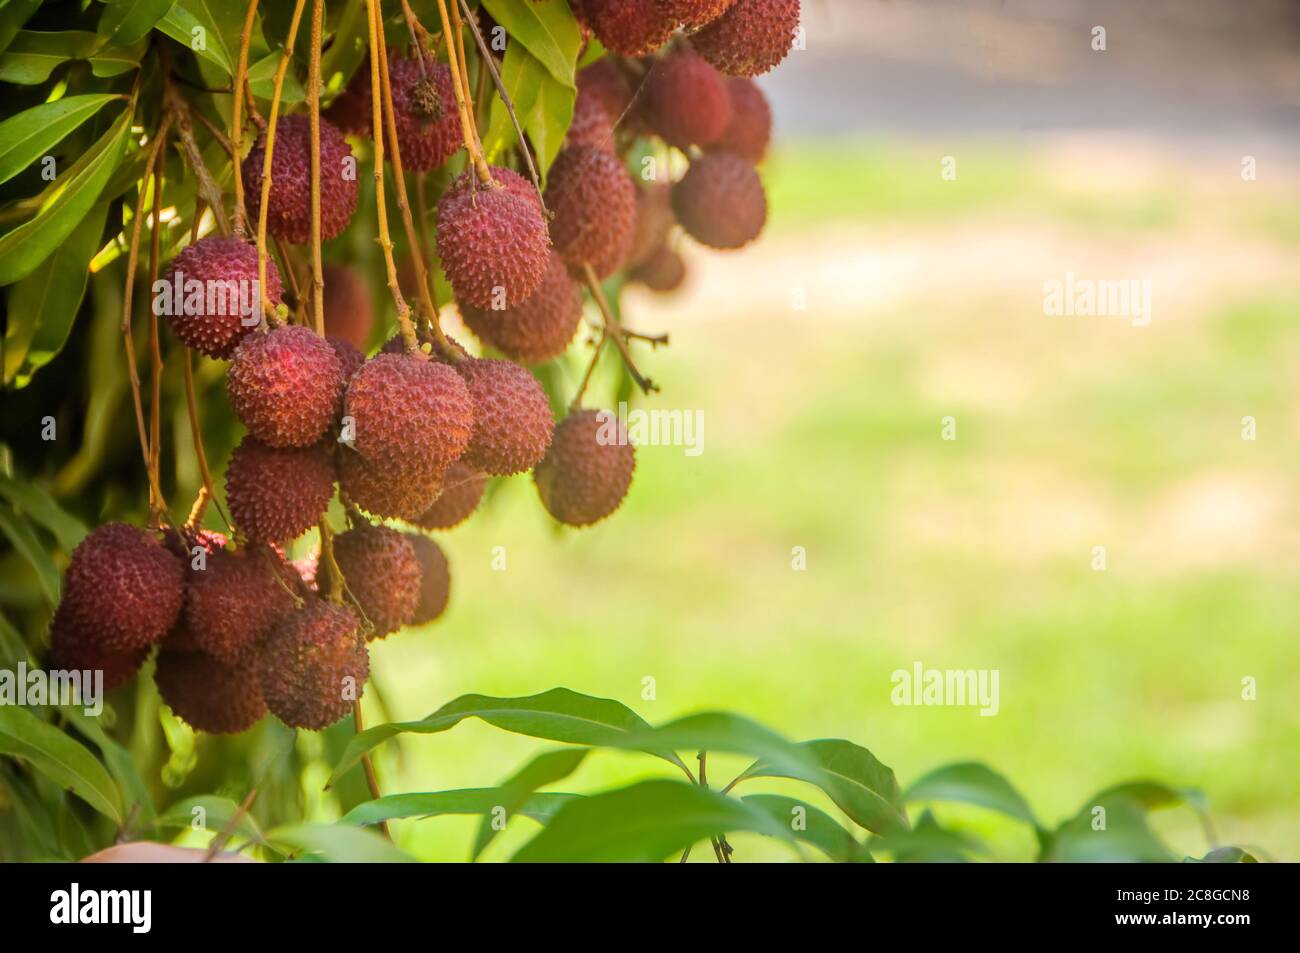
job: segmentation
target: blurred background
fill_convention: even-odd
[[[451,611],[435,627],[373,646],[376,687],[365,700],[370,720],[419,718],[461,693],[528,694],[559,685],[624,701],[654,723],[698,709],[734,708],[797,738],[845,737],[869,747],[907,783],[940,762],[981,759],[1010,776],[1048,824],[1072,815],[1097,788],[1141,776],[1205,790],[1223,841],[1259,845],[1275,858],[1300,860],[1300,718],[1300,495],[1300,266],[1300,5],[1292,2],[986,2],[805,0],[806,45],[761,82],[776,111],[776,146],[765,167],[771,221],[760,243],[731,256],[688,248],[689,285],[669,299],[628,290],[622,304],[630,328],[671,334],[671,345],[641,360],[664,391],[638,406],[704,411],[704,453],[691,458],[679,447],[642,447],[632,493],[617,516],[585,532],[555,531],[523,479],[505,484],[476,519],[443,537],[455,575]],[[386,792],[491,785],[508,776],[537,744],[475,723],[380,748],[377,767]],[[1000,711],[892,706],[890,674],[913,666],[1000,670]],[[1093,280],[1150,280],[1152,321],[1044,315],[1043,283],[1069,273]],[[477,818],[395,824],[398,841],[425,857],[466,857]],[[938,809],[939,816],[990,839],[996,856],[1026,856],[1030,835],[985,813]],[[602,754],[571,783],[579,791],[655,769],[634,758]],[[1159,817],[1176,850],[1199,854],[1204,840],[1191,813]],[[739,857],[790,856],[778,846],[736,837]],[[520,822],[488,854],[505,858],[527,831]],[[744,765],[718,758],[709,777],[721,784]],[[792,571],[792,547],[806,548],[807,570]],[[1090,49],[1095,25],[1106,27],[1106,51]],[[956,418],[957,440],[941,440],[943,417]],[[1242,700],[1242,679],[1257,680],[1257,701]],[[1242,180],[1243,156],[1255,157],[1257,179]],[[1242,440],[1243,417],[1256,419],[1257,440]],[[1095,546],[1105,546],[1106,570],[1092,569]],[[955,158],[956,179],[942,178],[944,156]]]

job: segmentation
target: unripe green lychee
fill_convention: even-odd
[[[305,447],[319,441],[334,424],[340,411],[344,382],[342,369],[334,348],[309,328],[298,325],[283,325],[266,332],[259,331],[245,337],[234,352],[227,373],[227,388],[233,410],[252,435],[271,447]]]
[[[268,258],[266,265],[266,295],[259,294],[257,253],[254,246],[235,238],[209,235],[187,246],[171,260],[164,276],[168,288],[179,288],[179,295],[168,293],[155,299],[154,306],[163,313],[176,336],[190,348],[213,358],[227,359],[241,339],[263,322],[262,296],[274,304],[280,303],[282,290],[280,276],[274,262]]]
[[[335,473],[329,446],[325,442],[306,447],[277,448],[268,446],[250,435],[246,436],[231,456],[226,473],[226,493],[231,516],[237,526],[250,541],[275,543],[294,539],[318,523],[332,498]]]
[[[273,235],[293,244],[307,244],[311,239],[311,147],[309,119],[304,113],[280,117],[276,125],[272,164],[267,230]],[[321,236],[325,241],[343,232],[355,210],[359,191],[355,157],[341,132],[325,119],[320,124]],[[242,170],[249,216],[256,222],[260,213],[262,174],[267,140],[264,133],[243,161]]]
[[[557,521],[573,526],[587,526],[602,520],[618,508],[628,491],[635,466],[635,454],[622,423],[609,411],[579,410],[572,413],[557,426],[547,456],[535,469],[534,477],[543,505]]]
[[[258,666],[263,697],[272,713],[288,726],[319,731],[344,717],[361,697],[369,672],[369,656],[361,631],[361,618],[348,606],[317,600],[289,615],[273,631],[258,656]]]

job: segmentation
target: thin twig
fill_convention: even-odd
[[[233,214],[235,234],[242,239],[246,225],[246,213],[241,165],[242,153],[242,129],[243,125],[242,106],[246,89],[252,107],[251,84],[247,84],[247,70],[252,31],[259,0],[250,0],[241,34],[240,49],[234,83],[234,96],[232,109],[231,146],[235,201]]]
[[[619,351],[624,363],[636,384],[646,394],[658,391],[658,387],[653,381],[641,374],[629,352],[622,327],[612,314],[598,278],[590,263],[584,263],[583,267],[588,287],[600,310],[608,335]]]
[[[219,514],[228,531],[231,527],[230,521],[216,496],[214,484],[202,438],[201,427],[198,414],[192,365],[192,358],[189,348],[184,348],[184,361],[183,365],[187,406],[193,443],[202,481],[201,496],[207,496],[216,506]],[[199,507],[196,500],[198,520],[194,520],[196,508],[192,508],[190,521],[196,525],[201,522],[203,507]]]
[[[602,326],[601,333],[595,344],[595,348],[578,388],[569,406],[570,412],[576,410],[581,404],[582,399],[591,380],[601,354],[603,347],[609,335],[607,326]]]
[[[320,88],[321,50],[323,26],[324,0],[313,0],[308,81],[309,120],[311,147],[310,163],[311,181],[311,245],[312,267],[312,299],[315,331],[321,336],[325,334],[323,298],[323,269],[321,245]]]
[[[465,145],[476,173],[483,184],[492,182],[491,174],[477,142],[465,87],[462,78],[463,66],[458,60],[457,45],[454,39],[452,25],[445,0],[437,0],[444,33],[447,40],[449,66],[452,72],[453,84]]]
[[[170,81],[164,78],[164,98],[167,113],[171,116],[187,161],[195,175],[198,185],[198,193],[211,208],[220,233],[229,234],[230,226],[223,208],[223,195],[204,160],[192,128],[188,104],[180,95]]]
[[[159,318],[156,308],[151,307],[149,320],[151,392],[150,415],[150,455],[151,483],[160,487],[161,427],[161,395],[163,360],[161,356]],[[149,277],[151,289],[157,283],[160,269],[162,192],[164,188],[167,130],[161,135],[162,145],[154,163],[152,178],[153,203],[150,236],[150,253]],[[158,499],[159,508],[151,513],[151,524],[157,525],[162,514],[162,500]]]
[[[204,863],[212,861],[233,835],[238,823],[248,812],[258,792],[258,787],[254,786],[217,836],[213,838],[203,859]]]
[[[378,799],[382,796],[371,758],[369,753],[364,753],[361,758],[367,783],[372,799]],[[353,711],[355,731],[360,734],[363,728],[360,700],[354,701]],[[384,835],[391,841],[391,835],[386,821],[380,821],[380,827]]]

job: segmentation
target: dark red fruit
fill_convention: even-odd
[[[338,471],[341,492],[346,499],[373,517],[414,519],[426,511],[438,497],[443,485],[443,470],[435,466],[424,471],[407,468],[389,471],[366,460],[358,453],[343,446],[338,452]]]
[[[226,493],[231,515],[236,525],[250,541],[274,543],[296,538],[318,523],[332,498],[335,475],[332,457],[326,442],[300,448],[272,448],[251,436],[246,436],[231,456],[226,473]]]
[[[423,625],[433,621],[442,615],[448,605],[451,581],[448,562],[442,550],[433,540],[421,535],[409,534],[407,538],[414,551],[421,569],[421,580],[420,593],[415,612],[411,620],[410,625]]]
[[[563,260],[552,250],[545,278],[534,294],[517,306],[499,311],[483,310],[462,306],[461,314],[466,324],[479,339],[512,359],[528,364],[539,364],[558,356],[568,349],[581,321],[582,311],[581,291],[570,276]]]
[[[671,145],[684,150],[693,145],[706,145],[723,133],[731,119],[731,102],[723,77],[704,59],[688,50],[682,49],[654,61],[642,85],[641,104],[643,115],[657,134]]]
[[[409,520],[415,525],[427,530],[445,530],[455,527],[467,519],[477,509],[486,488],[487,475],[457,460],[448,470],[444,478],[442,492],[431,506],[417,517]]]
[[[736,249],[758,237],[764,227],[767,212],[766,199],[760,178],[752,166],[736,153],[719,151],[707,153],[693,161],[684,177],[672,189],[672,205],[678,221],[691,236],[702,243],[718,249]]]
[[[196,730],[212,733],[231,734],[241,732],[253,726],[266,712],[256,666],[251,658],[232,665],[198,652],[183,652],[164,648],[159,654],[154,677],[162,699],[176,715]]]
[[[353,268],[344,265],[326,264],[323,269],[323,309],[326,335],[344,340],[363,352],[368,345],[375,319],[371,292],[365,281]]]
[[[659,0],[669,15],[685,29],[696,29],[714,20],[727,10],[736,0]]]
[[[656,50],[668,40],[676,26],[676,21],[665,10],[659,0],[581,0],[581,17],[606,49],[627,57],[643,56]]]
[[[545,455],[555,425],[546,392],[527,370],[509,361],[497,359],[468,359],[456,364],[455,368],[465,381],[474,404],[475,413],[473,435],[461,458],[468,466],[495,475],[508,475],[532,469]]]
[[[618,508],[628,491],[635,466],[635,454],[622,423],[608,411],[579,410],[572,413],[557,426],[548,455],[535,469],[534,478],[544,507],[557,521],[574,526],[591,525],[605,518]]]
[[[165,315],[174,333],[187,346],[213,358],[226,359],[245,335],[263,323],[262,295],[258,294],[258,264],[256,248],[238,239],[209,235],[188,246],[173,258],[164,276],[168,289],[155,297],[153,304],[156,311]],[[266,265],[267,297],[272,304],[279,304],[282,292],[281,280],[274,262],[268,258]]]
[[[437,62],[426,56],[423,68],[415,57],[404,57],[389,49],[387,58],[401,161],[405,170],[426,171],[440,166],[463,146],[463,140],[451,71],[448,65]],[[329,118],[351,134],[372,136],[371,68],[368,56],[353,78],[346,92],[336,99],[328,112]],[[386,156],[391,156],[392,146],[387,133],[387,116],[383,118]]]
[[[280,554],[264,545],[254,544],[238,551],[218,550],[197,566],[191,561],[189,572],[183,625],[167,637],[164,644],[170,648],[203,652],[227,664],[234,664],[248,657],[279,621],[297,607],[300,581]]]
[[[367,638],[383,637],[410,623],[415,613],[420,594],[421,568],[409,536],[386,527],[361,523],[334,539],[334,556],[346,583],[346,591],[355,600],[372,628]]]
[[[633,91],[626,77],[610,58],[602,58],[580,70],[577,75],[577,83],[580,96],[588,96],[602,106],[611,125],[617,127],[632,103]]]
[[[736,0],[728,10],[692,36],[692,44],[699,53],[723,73],[739,76],[754,76],[767,72],[783,60],[793,45],[800,20],[800,0]]]
[[[671,203],[671,186],[666,183],[650,183],[637,189],[637,212],[633,239],[626,262],[629,267],[635,267],[651,256],[667,241],[670,231],[676,223]]]
[[[128,681],[142,666],[150,651],[149,647],[120,652],[107,652],[98,646],[96,630],[77,623],[62,602],[55,611],[51,626],[52,663],[54,668],[63,671],[102,671],[103,691],[109,691]]]
[[[546,205],[554,214],[550,235],[555,248],[570,268],[581,276],[585,265],[590,264],[598,278],[606,277],[621,266],[629,249],[635,225],[636,205],[635,186],[623,165],[609,152],[582,145],[572,145],[562,150],[552,166],[545,195]]]
[[[743,77],[728,77],[726,82],[731,104],[731,119],[723,133],[707,146],[713,150],[729,150],[740,155],[752,164],[759,164],[765,156],[771,139],[772,125],[772,113],[767,100],[761,89],[753,80]]]
[[[575,102],[573,116],[565,140],[566,144],[581,144],[612,151],[614,147],[614,136],[612,123],[605,109],[593,93],[583,90],[580,86]]]
[[[227,388],[233,410],[252,435],[271,447],[304,447],[317,442],[338,418],[343,390],[342,368],[334,350],[326,340],[307,327],[296,325],[284,325],[265,332],[257,332],[245,337],[234,352],[227,373]]]
[[[282,116],[277,122],[273,152],[267,229],[273,235],[294,244],[306,244],[311,238],[310,164],[311,150],[309,120],[305,114]],[[356,159],[341,132],[327,120],[320,123],[321,235],[325,241],[343,232],[356,208],[358,193]],[[242,166],[248,214],[256,222],[260,214],[262,174],[267,140],[264,133],[244,160]]]
[[[631,271],[630,278],[643,284],[652,291],[659,293],[670,293],[680,288],[686,279],[686,265],[680,255],[668,245],[664,243]]]
[[[364,364],[366,359],[364,354],[349,342],[340,338],[330,336],[326,338],[340,364],[341,370],[341,376],[345,386],[355,372]]]
[[[263,696],[271,712],[290,727],[319,730],[329,726],[351,711],[354,702],[360,699],[369,671],[369,656],[361,631],[361,620],[351,607],[317,600],[291,614],[275,628],[259,656],[258,665]]]

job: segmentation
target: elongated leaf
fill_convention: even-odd
[[[963,863],[971,860],[971,854],[987,852],[987,848],[979,841],[966,835],[942,827],[930,811],[926,810],[921,815],[914,828],[907,830],[899,828],[890,831],[885,836],[871,840],[871,847],[878,851],[888,851],[898,863]]]
[[[0,6],[0,52],[6,50],[20,30],[41,4],[41,0],[8,0]]]
[[[114,94],[87,94],[72,96],[34,106],[0,122],[0,183],[8,180],[48,153],[51,148],[93,115],[106,103],[124,97]]]
[[[226,19],[218,18],[218,8],[209,0],[178,0],[157,25],[158,29],[233,76],[238,53],[228,45],[222,26],[229,26],[228,21],[231,11],[226,9],[220,11]],[[236,14],[235,27],[236,32],[243,27]]]
[[[843,739],[823,739],[800,743],[820,767],[824,782],[819,784],[836,805],[858,824],[877,834],[899,827],[906,828],[907,820],[898,786],[893,771],[883,764],[867,749]],[[761,761],[749,767],[742,777],[743,781],[759,777],[786,777],[819,783],[789,771],[774,763]]]
[[[510,96],[520,125],[531,141],[543,181],[550,166],[560,149],[572,119],[576,90],[554,78],[541,63],[519,44],[509,44],[501,69],[502,83]],[[514,145],[518,137],[503,100],[498,96],[493,98],[484,147],[490,159],[499,155]]]
[[[91,54],[88,58],[94,76],[103,78],[117,76],[138,68],[140,61],[148,47],[148,38],[142,38],[126,46],[112,46],[101,49]]]
[[[105,40],[107,45],[130,45],[146,36],[170,10],[176,0],[116,0],[106,6],[98,22],[97,31]]]
[[[130,127],[130,113],[125,109],[122,115],[72,168],[62,173],[43,194],[39,210],[33,218],[0,237],[0,285],[7,285],[24,278],[38,267],[72,232],[92,208],[121,158]]]
[[[200,795],[182,800],[170,806],[157,817],[157,825],[164,829],[188,829],[203,830],[215,835],[227,830],[239,810],[239,805],[230,799],[214,795]],[[246,812],[240,816],[233,829],[235,834],[258,843],[264,842],[263,833],[251,815]]]
[[[1075,816],[1044,837],[1039,861],[1054,862],[1116,862],[1139,863],[1171,862],[1175,859],[1167,847],[1149,827],[1146,810],[1137,799],[1123,794],[1112,794],[1085,807]]]
[[[1103,804],[1114,798],[1123,798],[1131,800],[1147,811],[1165,809],[1186,805],[1193,810],[1201,824],[1207,840],[1212,847],[1216,839],[1206,799],[1202,791],[1190,788],[1176,788],[1157,781],[1139,780],[1124,783],[1105,789],[1089,798],[1088,805]]]
[[[520,3],[515,0],[484,0],[483,5],[506,32],[542,64],[556,81],[571,88],[575,86],[575,67],[581,43],[580,31],[566,0],[548,0]]]
[[[792,836],[822,851],[834,862],[874,862],[869,851],[832,817],[816,807],[794,798],[773,794],[755,794],[742,797],[741,802],[767,812],[777,821],[789,826]]]
[[[513,856],[513,862],[658,862],[714,834],[741,831],[763,834],[795,844],[795,839],[788,825],[775,820],[767,811],[692,784],[668,780],[649,780],[616,790],[570,802],[557,812],[548,825]]]
[[[78,731],[98,747],[104,761],[124,797],[123,812],[128,823],[137,828],[152,825],[156,815],[151,794],[130,752],[106,733],[97,718],[86,714],[82,708],[65,706],[61,710],[75,724]]]
[[[102,45],[101,38],[95,33],[83,31],[40,32],[23,30],[18,33],[0,57],[0,81],[24,85],[33,85],[46,82],[55,68],[71,60],[84,59]]]
[[[1258,859],[1249,852],[1240,847],[1234,846],[1227,846],[1213,849],[1201,858],[1186,857],[1183,863],[1259,863]]]
[[[500,801],[499,788],[479,788],[436,792],[389,795],[360,804],[345,815],[340,822],[361,825],[368,825],[396,819],[425,818],[447,815],[480,815],[491,811]],[[516,807],[512,814],[527,817],[545,825],[566,802],[582,797],[576,794],[556,792],[540,792],[532,795],[523,805]]]
[[[397,848],[381,836],[367,829],[341,824],[302,824],[275,828],[267,834],[267,840],[303,850],[325,861],[340,863],[413,863],[415,859]]]
[[[95,809],[119,824],[122,820],[120,795],[108,772],[89,750],[56,728],[46,723],[26,709],[15,705],[1,705],[0,710],[0,753],[20,758],[60,786],[71,791]]]
[[[352,739],[331,775],[330,784],[358,762],[363,754],[396,735],[404,733],[431,734],[449,730],[467,718],[476,717],[504,730],[552,741],[596,747],[627,732],[649,728],[648,724],[628,707],[614,700],[584,695],[565,688],[555,688],[537,695],[512,698],[505,698],[471,694],[459,697],[419,721],[379,725],[362,732]],[[684,768],[680,759],[671,753],[659,755]]]
[[[507,820],[529,801],[539,788],[562,780],[574,772],[589,753],[589,749],[566,749],[544,753],[535,758],[498,787],[495,803],[485,812],[472,849],[472,859],[477,860],[498,832],[496,812],[501,811]]]
[[[911,785],[902,797],[905,802],[926,801],[947,801],[968,803],[1000,812],[1037,828],[1038,822],[1030,806],[1006,778],[980,763],[969,762],[946,765],[933,770]]]
[[[0,533],[9,539],[14,549],[34,570],[43,593],[52,607],[59,602],[61,586],[60,574],[27,519],[6,505],[0,505]]]

